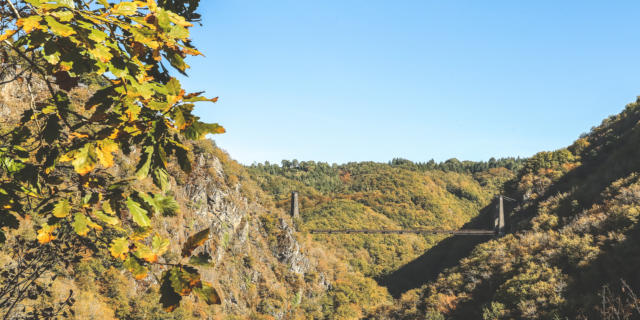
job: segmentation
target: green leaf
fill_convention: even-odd
[[[215,304],[221,304],[221,299],[219,295],[215,289],[213,288],[211,284],[204,282],[203,282],[201,287],[197,287],[193,289],[206,303],[210,305]]]
[[[167,102],[156,101],[152,101],[147,104],[147,105],[150,109],[158,111],[163,111],[169,107],[167,106],[169,106]]]
[[[157,13],[156,14],[158,25],[163,29],[168,31],[171,26],[171,22],[168,14],[166,10],[159,8]]]
[[[77,212],[74,217],[74,221],[73,221],[72,225],[76,233],[81,236],[86,236],[90,229],[88,226],[89,222],[87,218],[83,213]]]
[[[171,285],[175,292],[183,296],[189,295],[194,288],[201,285],[200,275],[196,269],[191,267],[185,266],[181,266],[177,267],[173,267],[170,271],[170,277]]]
[[[189,237],[183,246],[182,253],[182,257],[186,257],[190,256],[193,251],[194,250],[205,242],[209,237],[210,229],[208,228],[201,231]]]
[[[52,115],[48,117],[48,118],[44,129],[42,135],[43,138],[47,143],[52,144],[55,140],[60,134],[61,126],[58,118],[57,115]]]
[[[132,15],[136,13],[137,11],[137,6],[135,3],[131,2],[121,2],[117,4],[111,9],[111,14],[118,15]]]
[[[55,2],[59,4],[68,8],[73,9],[75,8],[75,4],[74,4],[73,0],[56,0]]]
[[[140,179],[142,179],[148,176],[151,165],[151,160],[154,148],[152,147],[154,146],[146,146],[141,156],[136,172],[136,176]]]
[[[127,239],[125,238],[118,238],[113,240],[109,250],[113,257],[123,260],[127,257],[127,253],[129,252],[129,243]]]
[[[152,240],[152,249],[157,255],[161,255],[165,253],[168,249],[170,244],[170,241],[155,234]]]
[[[183,40],[187,39],[189,35],[189,31],[185,28],[181,26],[177,25],[173,25],[175,26],[172,26],[168,34],[171,37]]]
[[[53,216],[57,217],[58,218],[62,218],[66,217],[69,213],[71,208],[69,201],[66,199],[62,199],[56,203],[52,211]]]
[[[171,111],[170,115],[174,122],[174,126],[179,130],[183,130],[186,128],[198,118],[192,115],[192,111],[194,106],[193,104],[182,104],[184,105],[175,106]]]
[[[184,62],[184,58],[177,52],[172,50],[168,51],[164,54],[165,57],[174,68],[181,73],[181,74],[186,75],[185,70],[190,67]]]
[[[99,210],[93,212],[93,215],[99,219],[100,220],[109,225],[116,225],[120,223],[120,221],[118,217],[113,216],[105,214],[103,211]]]
[[[153,181],[155,185],[159,187],[163,191],[168,189],[169,185],[169,177],[168,173],[165,169],[161,168],[157,168],[153,171],[152,175]]]
[[[213,266],[212,259],[212,258],[208,253],[202,252],[200,254],[194,255],[190,257],[189,262],[190,265],[203,266]]]
[[[115,215],[115,213],[112,208],[110,202],[107,200],[106,200],[102,202],[101,205],[104,212],[105,213],[109,215]]]
[[[173,268],[164,272],[162,279],[160,290],[161,297],[160,298],[160,302],[162,306],[165,311],[170,312],[174,310],[178,307],[180,302],[182,298],[180,294],[176,293],[171,284],[171,280],[170,279]]]
[[[67,25],[61,23],[51,16],[45,16],[45,19],[50,28],[51,31],[56,35],[63,37],[68,37],[76,33],[73,28]]]
[[[94,169],[97,162],[97,156],[95,152],[94,146],[91,144],[86,144],[75,156],[72,162],[72,164],[77,172],[82,175],[83,175]]]
[[[147,228],[137,228],[137,229],[130,237],[131,239],[136,240],[142,240],[147,238],[152,232],[151,228],[149,227],[145,227]]]
[[[127,199],[126,203],[133,220],[135,223],[142,227],[146,227],[150,226],[150,219],[147,215],[147,210],[143,209],[141,205],[130,197]]]
[[[138,262],[134,257],[129,256],[125,261],[123,264],[124,267],[131,272],[135,279],[140,280],[144,279],[147,275],[148,273],[148,269],[139,263]]]
[[[154,85],[151,83],[146,82],[144,83],[140,83],[134,80],[135,81],[131,81],[131,85],[130,89],[139,94],[144,99],[150,99],[153,95],[155,93],[154,89]]]
[[[170,243],[168,239],[165,239],[155,234],[152,240],[152,247],[150,248],[145,245],[140,243],[136,244],[136,256],[148,262],[153,263],[157,262],[159,256],[163,254],[168,250]]]
[[[56,12],[52,12],[51,14],[63,22],[68,22],[72,20],[74,16],[74,14],[70,11],[54,11]]]
[[[174,216],[179,210],[179,206],[176,200],[171,196],[163,196],[159,194],[151,195],[141,193],[140,195],[142,199],[154,209],[154,214],[161,214],[164,216]]]
[[[94,41],[98,44],[100,44],[108,37],[107,34],[99,30],[91,28],[88,36],[90,40]]]
[[[169,95],[178,96],[181,90],[181,86],[180,83],[178,79],[172,77],[167,83],[165,86],[167,90]]]
[[[215,103],[218,101],[218,97],[210,98],[208,98],[200,96],[203,92],[196,92],[198,93],[191,94],[187,96],[182,100],[185,102],[195,102],[206,101]]]
[[[185,147],[181,145],[176,145],[175,154],[178,161],[178,163],[183,171],[187,173],[190,173],[192,169],[190,157],[189,159],[189,150]]]
[[[198,121],[194,121],[191,125],[186,127],[183,133],[188,139],[194,140],[198,140],[204,138],[208,134],[217,134],[226,133],[225,129],[221,126],[215,123],[210,124]]]

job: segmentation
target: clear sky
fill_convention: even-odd
[[[414,161],[443,160],[454,157],[463,160],[486,160],[491,157],[530,156],[536,152],[564,147],[609,115],[619,112],[640,93],[640,31],[637,24],[640,1],[411,1],[301,0],[227,1],[201,0],[202,26],[193,31],[194,43],[207,57],[190,58],[190,77],[183,80],[185,88],[221,97],[217,105],[201,105],[196,111],[205,121],[221,123],[229,132],[215,136],[216,143],[242,163],[299,159],[341,163],[351,161],[387,161],[400,156]]]

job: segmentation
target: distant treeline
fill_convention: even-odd
[[[427,162],[415,162],[401,158],[395,158],[387,163],[393,167],[400,167],[416,171],[421,171],[438,170],[447,172],[468,173],[476,173],[486,171],[493,168],[505,168],[515,172],[519,171],[524,165],[527,158],[513,157],[502,158],[496,159],[492,157],[487,161],[461,161],[455,158],[449,159],[443,162],[437,162],[432,159]],[[253,164],[249,167],[261,170],[270,174],[281,174],[286,171],[306,171],[304,172],[316,171],[323,172],[327,174],[332,173],[337,174],[341,168],[348,168],[356,163],[348,163],[343,165],[339,165],[335,163],[331,164],[324,162],[294,160],[282,160],[280,164],[272,163],[268,162]]]
[[[449,159],[443,162],[437,162],[432,159],[427,162],[413,162],[409,160],[401,158],[395,158],[388,163],[392,166],[403,167],[420,171],[435,170],[439,170],[447,172],[468,173],[476,173],[486,171],[493,168],[505,168],[515,172],[522,168],[527,158],[513,157],[502,158],[496,159],[492,157],[487,161],[461,161],[455,158]]]

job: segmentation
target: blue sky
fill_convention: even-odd
[[[191,91],[206,91],[208,95],[221,97],[217,104],[198,106],[197,113],[206,121],[219,123],[227,128],[227,134],[215,136],[216,143],[242,164],[284,159],[312,160],[341,163],[351,161],[387,161],[400,156],[414,161],[443,160],[454,157],[463,160],[486,160],[491,157],[530,156],[536,152],[564,147],[609,115],[619,112],[640,93],[640,31],[637,26],[638,1],[360,1],[353,0],[291,1],[223,1],[201,0],[202,26],[192,30],[193,42],[207,57],[190,58],[190,77],[183,80],[184,86]]]

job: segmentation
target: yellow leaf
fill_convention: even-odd
[[[29,33],[30,32],[34,29],[40,29],[44,27],[39,23],[43,20],[40,16],[35,15],[25,18],[19,19],[16,24],[17,26],[22,28],[25,32]]]
[[[151,233],[151,228],[145,228],[131,235],[131,239],[135,241],[143,240],[144,239],[148,237]]]
[[[136,247],[136,254],[139,258],[143,259],[148,262],[153,263],[157,262],[158,258],[158,255],[145,245],[137,242]]]
[[[59,161],[62,162],[68,162],[73,160],[73,157],[76,152],[75,150],[70,152],[69,152],[60,156]]]
[[[47,224],[43,224],[41,228],[41,229],[38,230],[37,235],[37,240],[42,244],[48,243],[56,238],[52,233],[52,232],[56,230],[56,226],[51,226]]]
[[[147,5],[149,9],[151,12],[155,12],[157,9],[157,4],[155,0],[147,0]]]
[[[71,139],[76,138],[85,138],[89,136],[86,134],[81,133],[77,132],[72,132],[68,135],[73,138]]]
[[[124,111],[127,116],[129,121],[133,121],[136,120],[141,111],[141,107],[136,104],[129,104],[125,110]]]
[[[109,62],[112,58],[113,56],[110,51],[108,47],[100,45],[98,45],[94,48],[89,50],[89,52],[98,60],[104,63],[105,63]]]
[[[110,203],[108,201],[104,201],[103,203],[102,201],[102,208],[104,212],[110,215],[115,215],[115,213],[111,207]]]
[[[97,143],[96,154],[98,159],[102,165],[106,168],[113,166],[114,162],[112,153],[118,151],[118,145],[113,141],[109,139],[105,139]]]
[[[170,21],[179,26],[184,27],[189,27],[193,26],[193,24],[185,20],[185,18],[173,12],[167,11],[168,16],[170,20]]]
[[[108,137],[109,139],[113,139],[117,138],[119,131],[119,130],[117,127]]]
[[[87,225],[92,228],[99,231],[103,230],[102,226],[92,221],[91,219],[87,218]]]
[[[70,210],[70,205],[68,200],[66,199],[62,199],[56,203],[53,209],[52,213],[55,217],[59,218],[63,218],[67,216],[69,214]]]
[[[192,56],[204,55],[201,52],[196,49],[192,48],[184,47],[186,48],[182,49],[182,52],[187,55],[194,55]]]
[[[16,30],[8,30],[2,35],[0,35],[0,41],[3,41],[9,38],[18,31]]]
[[[95,150],[95,146],[91,143],[87,143],[81,149],[73,150],[61,156],[59,160],[63,162],[71,161],[74,167],[75,171],[81,175],[84,175],[94,169],[96,165],[97,157]]]
[[[113,257],[123,260],[127,258],[127,254],[129,251],[129,244],[127,239],[125,238],[119,238],[113,240],[111,245],[109,249]]]

